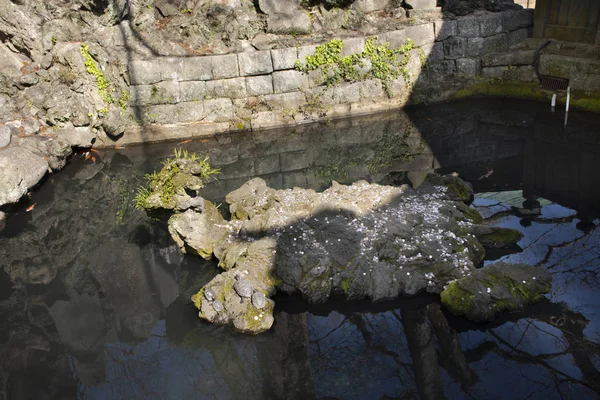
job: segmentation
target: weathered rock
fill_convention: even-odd
[[[258,5],[261,11],[268,15],[277,14],[294,15],[300,8],[300,0],[258,0]]]
[[[76,147],[85,147],[83,148],[91,147],[96,137],[95,135],[89,127],[76,127],[70,126],[58,130],[57,134],[60,139],[66,142],[71,146]]]
[[[474,234],[484,247],[495,248],[505,248],[517,243],[523,238],[523,233],[513,229],[483,226],[485,227],[479,227],[471,232]]]
[[[107,115],[103,118],[102,122],[102,126],[104,130],[109,136],[116,137],[120,136],[125,130],[128,125],[128,121],[122,114],[121,110],[115,107],[112,107]]]
[[[37,136],[27,136],[19,139],[18,142],[19,146],[24,148],[41,157],[47,160],[49,167],[55,170],[61,169],[65,165],[67,156],[71,154],[71,146],[65,141],[59,138],[56,139],[48,137],[36,135]]]
[[[383,10],[391,6],[393,0],[356,0],[352,6],[355,10],[366,13]]]
[[[0,126],[0,149],[6,147],[10,144],[11,140],[11,129],[7,126],[4,125]]]
[[[305,13],[298,10],[295,14],[273,14],[268,17],[268,32],[274,33],[293,34],[306,34],[310,33],[312,27],[312,23],[309,16]]]
[[[10,147],[0,151],[0,182],[0,206],[5,204],[17,202],[31,188],[39,182],[48,170],[48,162],[42,158],[23,148],[17,147]]]
[[[524,307],[540,301],[544,298],[544,294],[549,292],[551,288],[552,276],[549,272],[543,269],[523,264],[508,264],[500,262],[472,272],[470,276],[451,282],[441,294],[442,303],[454,313],[460,315],[477,322],[484,322],[493,320],[498,313],[507,310],[520,310]]]
[[[175,157],[165,161],[162,170],[149,176],[150,191],[144,196],[137,196],[137,206],[151,212],[159,210],[179,210],[196,209],[202,211],[205,206],[204,200],[198,194],[212,174],[219,171],[211,169],[206,159],[197,158],[194,154],[190,155],[186,152],[179,153],[175,152]]]
[[[297,293],[312,303],[324,302],[335,292],[343,293],[348,299],[368,298],[379,301],[422,292],[440,293],[449,282],[469,276],[485,255],[482,246],[470,232],[478,227],[472,221],[481,222],[481,216],[463,203],[472,197],[472,189],[455,176],[442,177],[430,174],[416,190],[408,186],[394,187],[358,182],[350,186],[335,184],[323,193],[297,188],[290,190],[273,190],[261,179],[252,179],[226,197],[233,220],[228,222],[215,215],[213,203],[205,202],[213,215],[207,215],[190,210],[173,216],[169,221],[170,232],[183,251],[191,249],[206,258],[214,254],[225,271],[206,285],[194,298],[200,317],[219,324],[229,324],[244,332],[258,333],[268,329],[272,320],[272,302],[266,299],[263,309],[261,299],[240,303],[240,298],[271,296],[278,290],[286,294]],[[209,288],[225,306],[223,312],[216,312],[203,295]]]

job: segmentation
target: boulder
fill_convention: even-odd
[[[38,183],[46,173],[49,167],[47,161],[26,149],[18,147],[10,147],[0,151],[0,182],[0,206],[6,204],[17,202],[27,191]]]
[[[551,290],[552,276],[549,272],[543,269],[523,264],[508,264],[500,262],[471,272],[470,276],[451,282],[441,294],[442,303],[455,314],[464,316],[472,321],[485,322],[493,320],[497,314],[503,311],[522,310],[524,307],[540,301],[544,298],[544,294]]]
[[[224,271],[203,287],[192,299],[199,310],[199,317],[215,323],[232,325],[238,331],[256,334],[269,329],[273,320],[271,299],[267,299],[264,307],[258,308],[234,290],[235,280],[242,279],[258,293],[270,298],[278,291],[288,294],[297,293],[310,303],[326,302],[336,292],[350,299],[368,298],[376,302],[425,292],[440,293],[451,282],[469,277],[484,258],[484,249],[471,231],[476,231],[481,217],[463,203],[472,197],[472,189],[456,176],[445,177],[429,174],[417,189],[406,185],[395,187],[372,184],[362,181],[346,186],[333,182],[332,186],[322,193],[300,188],[277,190],[271,188],[260,178],[252,179],[226,196],[232,219],[228,222],[220,216],[212,203],[206,201],[204,211],[190,210],[172,216],[169,222],[169,231],[182,250],[199,254],[205,258],[215,255]]]
[[[67,143],[71,146],[76,147],[85,147],[83,148],[91,147],[96,137],[94,133],[89,127],[78,127],[68,126],[58,130],[57,134],[59,138]]]

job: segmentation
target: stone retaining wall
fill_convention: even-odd
[[[129,67],[133,113],[138,125],[130,127],[118,141],[118,145],[198,136],[227,131],[250,130],[300,124],[343,116],[364,114],[398,108],[410,103],[443,100],[463,87],[473,79],[487,73],[481,62],[487,54],[507,52],[508,48],[529,37],[532,29],[533,9],[498,13],[488,13],[451,20],[441,20],[378,34],[378,41],[397,48],[411,38],[419,48],[410,51],[410,60],[407,66],[410,78],[399,77],[390,86],[391,96],[387,95],[378,81],[368,80],[325,87],[318,70],[307,74],[294,70],[294,63],[314,53],[316,45],[199,57],[163,57],[145,60],[131,60]],[[343,55],[362,52],[367,37],[343,38]],[[99,146],[113,144],[108,138],[100,138]]]

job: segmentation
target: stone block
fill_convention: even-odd
[[[229,165],[237,162],[239,158],[235,148],[231,146],[223,147],[222,145],[217,147],[213,147],[208,149],[208,153],[210,160],[211,165],[218,166]]]
[[[485,37],[496,35],[504,31],[503,26],[503,16],[500,12],[495,14],[485,14],[479,18],[480,28],[480,36]]]
[[[342,83],[333,87],[333,99],[335,103],[350,103],[359,102],[361,98],[360,87],[362,82],[358,82],[354,83]]]
[[[253,114],[251,124],[253,130],[261,129],[266,128],[277,127],[287,125],[291,122],[293,122],[293,119],[286,118],[282,115],[281,111],[260,111],[259,113]]]
[[[458,19],[457,23],[458,31],[458,35],[463,37],[470,38],[476,38],[480,36],[480,25],[478,19],[471,17],[466,18]]]
[[[185,62],[186,59],[181,57],[165,57],[163,58],[159,58],[158,61],[160,66],[163,70],[163,80],[171,80],[176,81],[180,80],[183,73],[184,68],[186,67]]]
[[[231,179],[240,178],[250,177],[255,175],[254,167],[254,163],[252,159],[239,159],[235,163],[223,165],[220,167],[221,171],[220,175],[221,175],[227,179]],[[236,183],[232,186],[239,187],[240,183]],[[230,188],[229,190],[234,190],[234,188]]]
[[[510,65],[514,66],[523,65],[532,65],[534,57],[535,51],[531,50],[532,51],[515,51],[508,53],[501,53],[489,54],[482,57],[482,64],[484,67],[499,66],[506,66]]]
[[[204,109],[205,121],[210,122],[228,122],[232,120],[233,116],[233,105],[231,99],[213,99],[204,101]]]
[[[418,46],[435,42],[434,23],[428,23],[426,24],[416,25],[405,28],[406,37],[412,39],[414,43]]]
[[[142,123],[170,124],[177,123],[178,119],[177,106],[170,104],[166,104],[164,105],[154,105],[146,107],[142,116]]]
[[[487,78],[491,78],[507,80],[514,81],[531,82],[534,77],[534,72],[533,67],[529,66],[516,67],[502,66],[498,66],[496,67],[486,67],[482,68],[482,75]]]
[[[508,49],[508,42],[506,33],[502,33],[497,35],[484,38],[469,38],[467,45],[467,57],[475,57],[482,56],[487,54],[503,52]]]
[[[168,82],[160,82],[150,85],[140,85],[132,86],[130,91],[132,104],[140,106],[146,105],[169,104],[174,104],[180,101],[180,87],[178,82],[166,81]]]
[[[362,81],[355,84],[358,85],[361,100],[378,99],[387,98],[387,96],[380,81],[378,80],[368,80]]]
[[[357,0],[353,3],[352,8],[359,12],[367,13],[383,10],[391,6],[393,0]]]
[[[180,91],[180,101],[184,102],[193,101],[200,101],[204,99],[206,92],[206,81],[187,81],[179,85]]]
[[[255,171],[257,175],[264,175],[269,174],[276,173],[281,171],[280,158],[279,154],[274,154],[272,155],[268,155],[257,158],[254,159],[254,163]]]
[[[343,58],[344,57],[349,55],[362,53],[364,51],[365,39],[363,38],[351,38],[343,40],[343,46],[341,54]]]
[[[261,76],[253,76],[245,78],[246,82],[246,91],[248,96],[253,96],[264,95],[273,93],[273,84],[271,75],[263,75]]]
[[[271,110],[275,111],[279,111],[292,108],[292,109],[296,109],[305,103],[306,99],[305,95],[301,92],[291,92],[287,93],[283,93],[270,95],[261,96],[260,98],[263,103]]]
[[[456,20],[444,20],[440,21],[434,21],[434,29],[435,33],[436,41],[442,41],[447,39],[451,37],[457,36],[458,32],[458,26]]]
[[[437,0],[410,0],[410,5],[412,6],[413,10],[423,10],[436,9],[437,5]]]
[[[300,0],[258,0],[258,4],[260,11],[268,15],[275,14],[292,14],[296,12],[300,7]]]
[[[471,77],[479,75],[480,66],[480,62],[478,59],[468,58],[456,59],[456,69],[458,74],[467,77]]]
[[[283,174],[283,184],[285,188],[302,187],[312,187],[310,185],[315,178],[312,175],[308,174],[304,171],[294,171]]]
[[[317,46],[315,45],[310,45],[308,46],[302,46],[297,48],[298,56],[298,61],[299,59],[301,63],[304,63],[306,57],[314,54]]]
[[[415,82],[420,77],[423,67],[421,63],[420,56],[417,50],[412,50],[410,53],[410,57],[407,63],[404,68],[408,71],[410,78],[409,77],[410,82]]]
[[[238,58],[236,54],[230,54],[226,55],[210,56],[212,75],[212,79],[224,79],[233,78],[239,76]]]
[[[444,46],[443,42],[434,42],[434,43],[421,46],[421,49],[426,59],[427,63],[435,62],[443,60],[445,58],[444,51]]]
[[[131,85],[136,85],[153,84],[163,80],[163,71],[159,64],[152,60],[132,60],[129,64],[129,74]]]
[[[522,10],[512,11],[503,12],[502,15],[504,19],[503,23],[505,30],[509,31],[513,31],[522,28],[527,28],[533,26],[534,13],[534,9],[526,9]]]
[[[307,75],[299,71],[291,70],[284,71],[277,71],[272,74],[273,80],[273,85],[274,93],[283,93],[290,92],[307,89],[309,88],[309,83]]]
[[[213,79],[213,72],[212,57],[204,56],[206,57],[195,57],[185,58],[183,61],[183,66],[178,78],[182,81],[197,81],[208,80]]]
[[[320,86],[324,84],[325,80],[325,78],[323,74],[320,70],[315,70],[311,71],[307,74],[309,82],[309,87],[312,88]]]
[[[271,55],[273,67],[274,71],[275,70],[293,69],[296,61],[298,58],[298,51],[294,46],[289,48],[275,49],[271,50]]]
[[[238,78],[206,81],[206,98],[235,98],[235,99],[247,97],[246,84],[246,79],[243,77],[236,77]]]
[[[444,53],[444,57],[448,59],[456,59],[465,57],[467,53],[467,45],[469,39],[463,37],[455,36],[447,39],[443,42]]]
[[[202,101],[193,101],[191,102],[182,102],[177,105],[177,117],[179,122],[188,123],[195,122],[203,120],[204,116],[204,109]]]
[[[240,73],[242,76],[246,76],[266,74],[273,72],[273,67],[271,53],[268,49],[264,51],[248,52],[239,53],[238,58]]]
[[[509,47],[515,46],[531,36],[531,28],[522,28],[508,33],[508,43]]]
[[[445,81],[453,78],[457,71],[456,68],[456,64],[454,60],[447,60],[443,61],[429,64],[427,69],[424,72],[424,79],[428,80],[432,82],[436,82]]]
[[[378,42],[383,44],[388,42],[391,48],[398,48],[406,44],[407,38],[408,38],[407,33],[403,28],[402,30],[390,31],[378,35]]]
[[[296,152],[292,152],[284,153],[280,154],[281,172],[300,170],[309,168],[312,160],[308,151],[298,151]]]

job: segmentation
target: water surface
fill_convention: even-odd
[[[600,242],[599,217],[600,117],[573,112],[565,129],[563,115],[551,113],[538,103],[478,100],[410,109],[406,111],[289,129],[225,135],[178,144],[172,143],[101,152],[95,165],[75,155],[64,170],[51,176],[15,214],[0,237],[0,399],[311,399],[411,399],[415,398],[496,399],[600,399]],[[333,179],[346,184],[360,179],[387,184],[409,183],[410,172],[434,169],[445,173],[455,172],[473,184],[477,194],[474,204],[492,224],[515,228],[525,233],[517,248],[489,254],[485,264],[503,260],[537,265],[552,271],[555,285],[545,301],[518,313],[506,313],[491,324],[474,324],[444,312],[434,295],[382,303],[333,301],[312,307],[295,298],[278,296],[273,330],[253,338],[199,321],[188,298],[218,273],[215,263],[180,254],[161,221],[154,221],[132,208],[132,198],[144,175],[158,168],[175,146],[207,155],[223,174],[203,191],[203,196],[220,204],[227,193],[257,175],[276,188],[305,187],[323,191]]]

